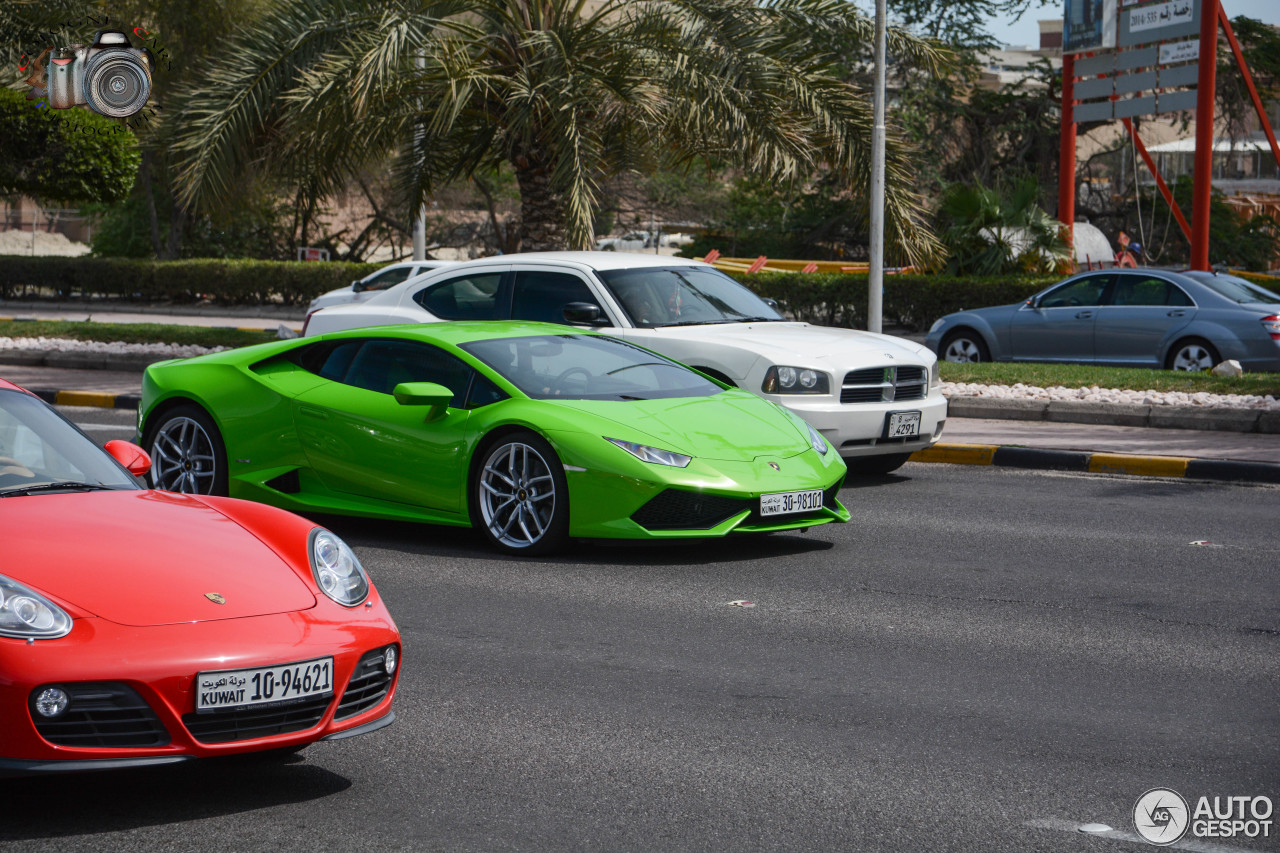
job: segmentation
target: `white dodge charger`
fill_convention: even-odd
[[[948,406],[940,391],[936,356],[926,346],[890,336],[786,320],[772,304],[704,262],[653,255],[610,252],[550,252],[498,256],[435,270],[378,293],[365,303],[330,306],[309,316],[304,335],[379,325],[479,319],[523,319],[591,327],[660,352],[728,384],[749,390],[797,412],[834,446],[855,473],[888,473],[905,463],[912,452],[928,447],[940,439]]]

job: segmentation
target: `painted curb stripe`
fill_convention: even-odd
[[[1104,473],[1162,477],[1182,477],[1186,475],[1188,463],[1193,460],[1186,457],[1141,456],[1124,454],[1093,453],[1089,461],[1088,470],[1093,473]]]
[[[1084,452],[1031,448],[1015,446],[1000,446],[994,455],[993,464],[999,466],[1025,468],[1040,470],[1058,470],[1083,472],[1088,470],[1089,454]]]
[[[60,391],[56,393],[55,404],[67,406],[84,406],[108,408],[115,408],[116,399],[117,395],[103,392],[83,391]]]
[[[932,447],[912,453],[911,461],[957,464],[990,465],[999,447],[994,445],[954,444],[937,444]]]

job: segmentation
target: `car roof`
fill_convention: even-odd
[[[308,343],[314,340],[333,340],[355,338],[399,338],[421,340],[425,342],[457,345],[474,341],[506,338],[572,334],[579,335],[596,333],[581,328],[535,321],[475,320],[422,324],[411,324],[367,327],[333,332],[311,338],[303,339]]]
[[[704,262],[699,260],[647,253],[591,251],[550,251],[499,255],[465,262],[467,267],[502,266],[514,263],[557,263],[601,270],[607,270],[643,267],[704,266]]]

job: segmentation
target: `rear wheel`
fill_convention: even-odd
[[[158,489],[191,494],[226,495],[228,491],[226,456],[220,431],[207,412],[195,405],[182,405],[165,412],[148,431],[148,438],[143,442],[153,461],[150,477],[152,485]]]
[[[472,522],[496,548],[509,554],[522,555],[538,555],[550,553],[560,547],[567,538],[569,511],[567,483],[560,460],[548,442],[532,432],[521,431],[504,436],[483,451],[480,463],[475,469],[470,486]]]
[[[890,473],[898,469],[910,459],[911,453],[902,453],[898,454],[890,454],[850,458],[845,460],[848,468],[851,473],[867,475],[882,475]]]
[[[963,329],[951,333],[943,340],[940,349],[944,360],[955,363],[970,363],[989,362],[991,358],[988,348],[980,335],[967,329]]]
[[[1166,369],[1184,371],[1200,371],[1209,370],[1219,362],[1219,355],[1216,349],[1207,341],[1197,338],[1189,338],[1177,342],[1170,350],[1169,356],[1166,360]]]

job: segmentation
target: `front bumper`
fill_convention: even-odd
[[[391,709],[401,667],[383,681],[371,680],[371,656],[392,645],[400,650],[398,631],[380,601],[354,612],[323,605],[304,611],[264,616],[137,628],[94,617],[78,619],[66,638],[29,644],[19,640],[0,639],[0,730],[5,731],[0,775],[101,769],[175,763],[183,760],[284,748],[374,730],[394,718]],[[200,715],[195,714],[196,673],[277,665],[333,655],[333,695],[275,707],[255,706]],[[34,690],[52,685],[66,685],[72,692],[100,685],[111,687],[101,693],[132,694],[136,701],[130,719],[143,721],[151,738],[136,736],[117,726],[116,707],[99,705],[83,712],[87,730],[126,731],[105,741],[111,745],[84,746],[86,739],[54,734],[43,719],[38,729],[29,700]]]
[[[793,411],[821,433],[831,446],[846,458],[913,452],[930,447],[940,439],[947,414],[947,400],[936,387],[923,399],[866,403],[841,403],[830,397],[807,398],[802,395],[762,395]],[[887,414],[906,411],[921,411],[920,435],[912,439],[885,438]]]

